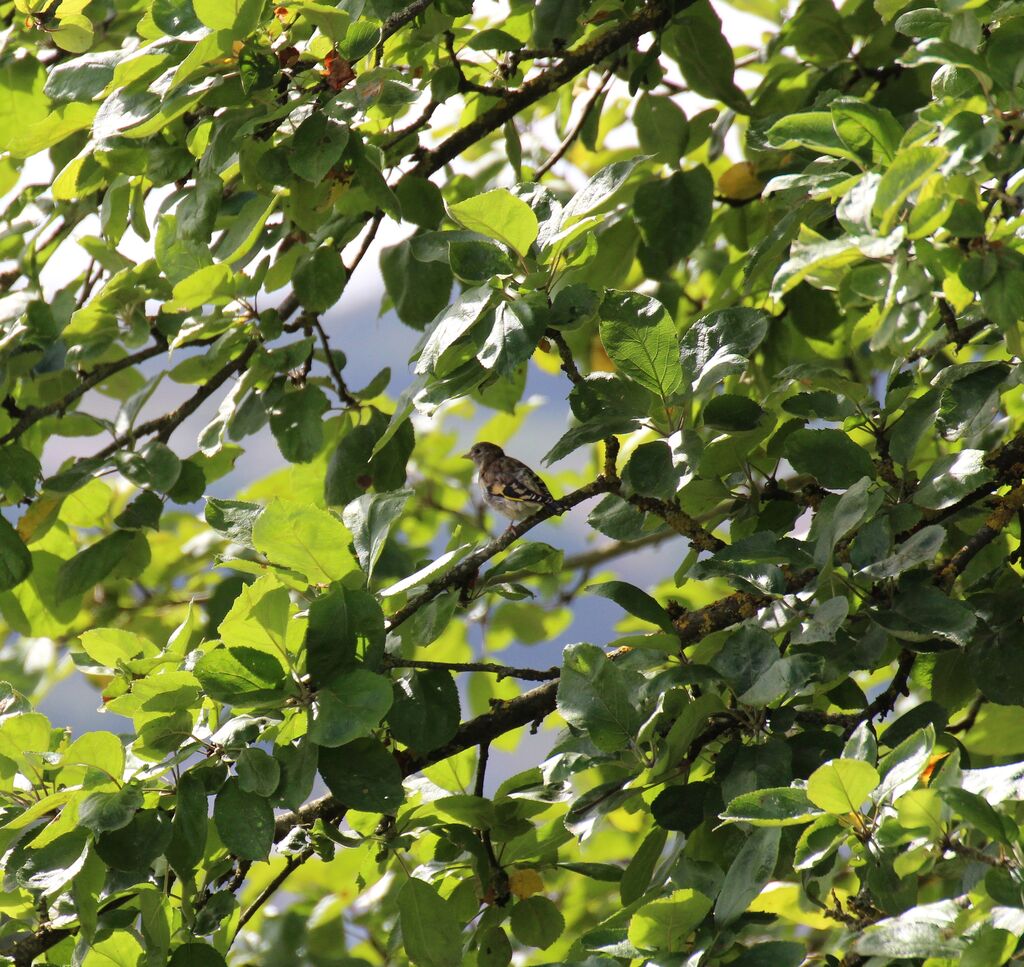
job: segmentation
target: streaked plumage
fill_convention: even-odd
[[[485,502],[500,514],[514,521],[522,520],[545,506],[557,511],[562,510],[542,479],[524,463],[505,454],[501,448],[491,443],[482,442],[474,445],[464,456],[474,462],[478,471],[478,479]]]

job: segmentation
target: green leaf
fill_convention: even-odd
[[[374,567],[384,549],[391,528],[401,516],[408,499],[414,494],[410,489],[380,494],[364,494],[347,505],[343,513],[344,523],[351,533],[360,565],[366,573],[368,582],[372,579]]]
[[[622,417],[612,417],[592,420],[569,429],[542,458],[542,464],[549,465],[558,461],[582,446],[600,441],[614,435],[628,433],[636,428],[636,420]]]
[[[116,526],[126,529],[159,529],[159,522],[164,506],[160,498],[151,491],[144,491],[129,504],[114,520]]]
[[[206,943],[190,940],[175,949],[168,963],[168,967],[226,967],[226,962],[222,954],[214,947]],[[103,967],[108,967],[104,963]]]
[[[588,591],[611,600],[631,614],[657,626],[667,633],[674,633],[675,629],[671,616],[656,600],[645,592],[631,584],[619,581],[612,581],[586,587]]]
[[[647,274],[655,278],[665,277],[681,259],[690,254],[703,239],[711,220],[714,188],[710,173],[703,165],[684,172],[675,172],[668,179],[647,181],[638,187],[634,200],[634,212],[643,243],[639,251],[639,258]]]
[[[757,707],[763,707],[783,698],[803,691],[813,682],[820,680],[825,668],[824,660],[821,655],[807,653],[787,655],[772,664],[755,683],[737,697],[741,704]]]
[[[502,560],[487,572],[486,578],[488,583],[492,583],[500,576],[523,571],[539,574],[556,574],[561,571],[564,556],[562,551],[542,542],[519,541]]]
[[[241,789],[246,792],[265,797],[271,796],[277,788],[280,780],[281,770],[278,761],[260,748],[249,747],[242,750],[236,762],[235,767]]]
[[[565,227],[570,226],[602,208],[621,189],[636,166],[639,162],[640,158],[633,158],[628,160],[615,162],[601,169],[569,200],[562,212],[561,226]]]
[[[0,590],[5,590],[18,584],[31,574],[32,562],[30,553],[14,528],[5,518],[0,517]]]
[[[158,653],[157,648],[147,639],[136,633],[114,628],[100,628],[86,631],[80,635],[79,640],[85,652],[96,664],[112,669],[120,667],[120,664],[140,656],[151,657]]]
[[[985,463],[985,452],[981,450],[965,449],[953,454],[941,455],[924,474],[913,496],[913,502],[919,506],[937,510],[949,507],[979,487],[991,481],[992,475]]]
[[[228,264],[220,263],[201,267],[174,285],[170,301],[164,304],[164,311],[169,313],[186,312],[196,309],[204,305],[222,306],[234,299],[238,291],[239,279]]]
[[[809,800],[822,809],[834,815],[842,815],[858,811],[865,800],[879,785],[880,779],[878,771],[866,761],[855,759],[835,759],[817,768],[808,779],[806,792]]]
[[[479,940],[477,951],[477,967],[506,967],[511,962],[513,950],[506,934],[501,927],[493,926],[484,931]]]
[[[733,81],[735,66],[732,48],[722,31],[722,22],[708,0],[699,0],[675,17],[665,39],[672,58],[677,62],[689,88],[696,93],[721,102],[740,113],[749,114],[751,107],[746,97]]]
[[[772,877],[778,858],[782,830],[778,827],[755,829],[748,837],[728,869],[714,908],[715,923],[723,926],[739,918]]]
[[[654,156],[656,160],[673,165],[684,155],[689,137],[689,126],[685,112],[669,97],[644,93],[634,107],[633,118],[641,149],[644,153]]]
[[[491,307],[496,294],[489,286],[485,285],[466,290],[447,308],[438,315],[429,328],[414,371],[419,374],[435,372],[442,358],[484,315]]]
[[[857,152],[868,161],[889,164],[895,159],[904,130],[890,111],[855,97],[841,97],[831,101],[830,108],[834,127],[841,140],[852,150]]]
[[[225,846],[233,855],[243,860],[262,861],[267,859],[273,843],[275,826],[273,810],[268,800],[243,790],[238,778],[229,778],[216,795],[213,816],[218,833]]]
[[[327,311],[338,301],[346,285],[347,274],[339,252],[331,246],[323,246],[316,249],[309,258],[300,263],[294,272],[292,280],[295,294],[303,308],[310,312],[319,313]]]
[[[328,512],[296,501],[274,498],[253,525],[252,536],[255,548],[276,564],[296,570],[303,574],[314,584],[329,583],[355,569],[357,565],[348,550],[350,536],[344,525]]]
[[[319,387],[307,385],[300,389],[284,393],[270,408],[270,426],[282,455],[290,463],[309,463],[319,454],[323,446],[324,434],[322,417],[330,405],[325,394]]]
[[[709,663],[724,679],[735,694],[742,694],[755,685],[759,680],[780,658],[779,648],[769,634],[755,624],[746,624],[727,638],[719,653]]]
[[[434,888],[422,880],[409,877],[399,891],[397,902],[404,949],[411,962],[424,967],[458,967],[463,963],[462,950],[462,931],[448,901],[439,896]]]
[[[894,553],[883,560],[866,567],[863,571],[866,575],[876,579],[891,578],[922,564],[932,562],[945,541],[945,529],[938,523],[923,528],[915,533],[898,547]]]
[[[144,949],[138,938],[132,933],[126,930],[117,930],[96,943],[91,944],[81,962],[83,967],[136,967],[144,958]],[[200,967],[208,967],[203,963]]]
[[[634,740],[641,723],[640,712],[636,705],[634,673],[629,673],[611,662],[600,648],[586,643],[567,646],[563,656],[563,670],[559,681],[557,699],[558,710],[569,723],[587,732],[594,743],[603,751],[617,751]]]
[[[737,433],[755,429],[766,412],[757,403],[747,397],[734,394],[721,394],[712,398],[704,407],[701,414],[704,425],[727,433]]]
[[[511,929],[516,938],[525,945],[542,949],[547,949],[560,937],[565,927],[565,920],[555,904],[547,898],[537,895],[519,901],[513,906],[510,918]]]
[[[113,78],[116,65],[124,55],[119,51],[105,51],[87,54],[55,64],[47,73],[44,92],[55,104],[64,104],[77,101],[90,102],[104,90]],[[154,16],[157,6],[168,4],[171,0],[161,0],[154,8]]]
[[[820,816],[820,810],[811,803],[804,789],[782,787],[761,789],[741,795],[731,800],[720,816],[724,822],[745,822],[757,827],[803,825]]]
[[[527,204],[504,189],[499,188],[464,200],[448,207],[449,215],[467,229],[475,231],[506,244],[521,256],[525,257],[532,243],[536,240],[538,232],[538,221],[533,211]]]
[[[407,239],[393,246],[382,248],[380,255],[380,269],[387,293],[394,304],[396,313],[402,321],[416,329],[422,329],[449,305],[453,281],[452,270],[446,262],[440,260],[422,261],[415,256],[413,239]]]
[[[325,682],[337,671],[355,660],[358,643],[362,638],[368,649],[384,640],[384,619],[379,605],[371,594],[364,592],[335,586],[328,593],[318,596],[309,607],[305,645],[307,669],[316,687]]]
[[[207,497],[204,515],[209,526],[232,542],[255,549],[252,540],[253,526],[263,512],[263,506],[252,502],[228,500]]]
[[[143,796],[141,788],[134,784],[127,784],[115,792],[98,792],[90,794],[79,804],[77,818],[78,823],[98,835],[113,830],[121,829],[129,823],[143,804]]]
[[[341,158],[349,139],[349,129],[328,119],[323,111],[314,111],[299,126],[294,135],[288,156],[288,165],[294,173],[307,181],[317,184],[323,182],[329,171]]]
[[[849,828],[830,814],[819,817],[803,831],[797,843],[794,855],[794,870],[809,870],[834,853],[850,834]]]
[[[140,487],[145,487],[164,493],[170,490],[177,481],[181,471],[181,461],[166,445],[155,440],[140,451],[122,451],[115,456],[114,461],[121,473],[130,481]]]
[[[311,715],[308,733],[311,740],[320,746],[337,747],[367,735],[378,726],[392,705],[392,687],[390,681],[361,667],[335,675],[328,684],[318,689]]]
[[[745,369],[747,361],[768,333],[768,315],[762,311],[748,308],[733,308],[711,312],[695,321],[682,337],[680,358],[683,372],[697,395],[705,392],[731,374],[741,372]]]
[[[648,834],[633,855],[622,875],[620,882],[620,898],[623,906],[628,906],[641,897],[649,885],[666,843],[668,833],[666,829],[660,827]]]
[[[170,814],[158,809],[144,809],[135,813],[128,824],[118,829],[106,832],[96,838],[95,845],[97,854],[112,869],[122,871],[145,871],[166,850],[172,835],[172,824]]]
[[[950,958],[959,962],[961,954],[966,946],[964,940],[952,933],[952,919],[945,923],[922,919],[916,922],[909,916],[882,921],[868,926],[854,941],[853,950],[864,956],[871,957],[876,956],[901,959],[908,958]],[[919,907],[908,912],[913,914]]]
[[[62,564],[57,574],[56,597],[62,600],[79,596],[107,578],[114,569],[125,560],[126,555],[137,539],[145,542],[145,538],[135,532],[118,531],[101,539]]]
[[[812,474],[825,488],[844,489],[852,486],[865,476],[874,478],[874,468],[869,453],[852,441],[843,431],[835,429],[799,429],[787,436],[783,449],[783,454],[798,472]]]
[[[452,674],[442,668],[408,672],[395,680],[394,687],[394,702],[387,716],[387,724],[393,738],[406,745],[418,755],[424,755],[442,746],[454,737],[461,720],[459,693]]]
[[[282,699],[285,671],[280,662],[273,655],[258,649],[237,646],[232,648],[216,648],[203,655],[192,669],[203,687],[205,693],[213,700],[239,706],[252,706],[271,703]]]
[[[904,203],[912,192],[921,186],[924,182],[948,157],[948,149],[941,147],[920,145],[902,149],[884,174],[876,190],[873,212],[878,221],[880,232],[888,233],[894,225]]]
[[[203,856],[208,830],[208,803],[206,791],[201,779],[191,770],[180,777],[176,787],[172,834],[166,853],[168,862],[179,876],[187,878]]]
[[[510,302],[500,302],[495,310],[493,327],[476,357],[483,367],[507,378],[512,378],[517,368],[531,357],[548,324],[548,313],[520,299]]]
[[[406,465],[415,443],[415,435],[410,421],[402,418],[389,425],[387,419],[375,413],[369,422],[355,427],[342,438],[329,460],[324,487],[324,499],[330,505],[346,505],[372,486],[378,491],[400,490],[406,482]]]
[[[608,291],[600,309],[600,333],[602,342],[609,356],[621,372],[660,397],[664,400],[679,387],[682,381],[682,373],[679,362],[679,346],[675,325],[661,303],[651,297],[633,292]]]
[[[686,941],[690,935],[704,919],[712,907],[711,899],[699,891],[687,888],[675,891],[667,897],[642,905],[630,918],[628,930],[629,941],[638,949],[671,953],[683,953],[686,949]]]
[[[375,738],[361,738],[340,747],[320,749],[318,770],[331,792],[341,803],[352,809],[389,814],[394,814],[404,800],[401,770],[394,756]]]
[[[264,6],[263,0],[236,0],[232,3],[224,3],[219,0],[192,0],[196,15],[202,23],[214,30],[228,30],[235,39],[245,37],[256,27]]]
[[[825,111],[814,111],[788,115],[775,122],[767,133],[768,141],[772,146],[782,150],[804,148],[836,156],[860,163],[858,154],[849,147],[836,131],[832,115]]]
[[[730,962],[730,967],[800,967],[805,961],[806,948],[802,942],[794,941],[770,941],[759,943],[745,950],[734,960]]]

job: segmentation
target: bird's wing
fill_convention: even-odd
[[[543,504],[553,502],[553,497],[543,480],[526,465],[512,458],[505,458],[495,469],[486,482],[488,492],[493,496],[499,496],[509,500]]]

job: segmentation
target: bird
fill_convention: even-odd
[[[478,471],[477,475],[485,502],[496,511],[514,522],[520,521],[545,507],[557,513],[562,512],[562,507],[552,495],[543,480],[523,462],[505,454],[501,447],[489,442],[477,442],[462,456],[473,461]]]

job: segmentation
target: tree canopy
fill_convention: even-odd
[[[7,0],[0,52],[0,830],[0,963],[135,967],[581,964],[797,967],[804,962],[997,966],[1017,957],[1024,930],[1024,676],[1022,622],[1024,218],[1024,3],[993,0],[798,0],[510,0],[503,4],[453,0]],[[540,467],[563,500],[507,528],[482,513],[450,414],[514,452],[536,373],[557,379],[567,406]],[[33,708],[65,674],[88,677],[102,706],[131,729],[74,733]],[[341,323],[361,275],[380,270],[387,318],[372,335]],[[597,641],[576,641],[571,626],[601,597],[618,617]],[[249,449],[272,472],[225,492],[217,487]],[[747,16],[749,44],[730,44],[721,20]],[[394,353],[397,331],[420,333],[411,361]],[[377,362],[372,379],[347,364],[357,345]]]

